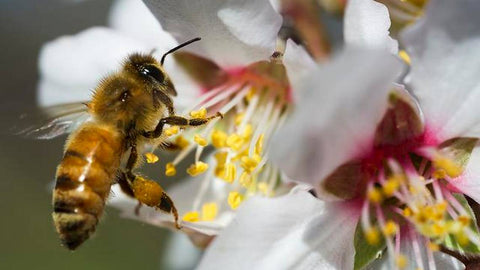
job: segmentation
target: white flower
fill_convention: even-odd
[[[184,230],[198,245],[204,245],[231,221],[235,209],[245,198],[258,194],[270,196],[281,191],[277,187],[280,175],[277,169],[269,163],[265,151],[271,134],[279,127],[295,97],[288,80],[295,82],[307,68],[313,66],[313,62],[304,50],[289,41],[282,61],[282,50],[270,59],[277,46],[277,34],[281,24],[281,17],[272,7],[268,1],[254,0],[216,1],[212,0],[194,1],[144,1],[161,25],[156,20],[148,10],[139,1],[117,1],[111,12],[109,23],[111,27],[98,27],[86,30],[75,36],[63,37],[46,45],[42,50],[40,61],[41,80],[39,94],[40,104],[47,105],[62,102],[86,100],[100,78],[115,69],[130,52],[141,52],[148,53],[155,48],[155,55],[160,55],[176,44],[198,36],[203,40],[189,46],[164,62],[179,94],[175,103],[180,114],[204,118],[207,113],[222,112],[224,120],[216,119],[195,134],[186,133],[187,140],[174,129],[168,131],[178,143],[190,142],[167,167],[166,175],[175,175],[175,167],[191,150],[196,150],[195,163],[187,170],[193,177],[205,173],[203,180],[193,179],[168,191],[184,219]],[[114,186],[115,195],[109,203],[123,210],[123,215],[157,225],[172,226],[172,217],[142,206],[139,216],[134,215],[135,201],[125,196]],[[204,145],[212,143],[215,147],[215,154],[201,161]],[[186,67],[191,80],[179,67]],[[285,44],[278,43],[283,51]]]
[[[463,196],[453,196],[457,192],[480,202],[479,148],[475,147],[480,135],[480,118],[477,104],[480,100],[480,84],[478,77],[480,70],[480,35],[474,10],[479,10],[478,1],[432,1],[425,18],[403,35],[403,42],[412,59],[409,90],[418,97],[418,107],[400,86],[392,93],[393,84],[402,70],[400,62],[391,55],[373,51],[357,51],[348,49],[328,66],[315,70],[306,81],[300,106],[277,137],[273,154],[281,168],[294,179],[309,183],[315,187],[317,196],[327,200],[324,204],[303,190],[272,200],[259,199],[245,203],[230,226],[212,243],[201,264],[201,269],[235,269],[256,268],[263,269],[351,269],[367,265],[383,249],[382,238],[387,248],[388,258],[384,265],[388,269],[404,267],[408,269],[451,269],[463,267],[453,258],[434,252],[440,244],[463,251],[475,251],[480,245],[480,236],[475,226],[469,226],[474,219]]]

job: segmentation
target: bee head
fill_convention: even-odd
[[[129,56],[125,62],[123,66],[123,71],[126,72],[136,79],[144,82],[146,86],[146,91],[151,91],[154,89],[162,91],[169,95],[174,96],[178,95],[172,82],[160,63],[151,55],[147,55],[135,53]]]

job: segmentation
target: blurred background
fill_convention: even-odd
[[[74,253],[61,246],[53,226],[51,216],[51,184],[54,179],[56,166],[61,160],[65,136],[47,141],[38,141],[26,139],[8,134],[9,127],[14,126],[20,113],[31,111],[36,107],[36,87],[38,79],[37,64],[38,54],[43,43],[62,35],[70,35],[95,25],[105,25],[112,1],[22,0],[0,0],[1,60],[0,120],[3,126],[0,132],[0,170],[3,178],[0,182],[0,269],[192,269],[198,260],[199,253],[185,236],[135,221],[120,218],[116,209],[108,208],[93,238],[86,242]],[[169,180],[166,186],[173,181]]]

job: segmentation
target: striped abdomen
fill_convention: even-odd
[[[115,179],[115,175],[119,167],[121,157],[123,153],[123,139],[115,130],[107,126],[91,123],[87,123],[82,126],[74,133],[70,137],[66,145],[64,156],[57,170],[55,188],[53,194],[53,204],[54,208],[53,217],[56,229],[59,234],[63,244],[70,249],[74,249],[86,240],[94,231],[97,223],[102,214],[105,203],[110,191],[111,186]]]

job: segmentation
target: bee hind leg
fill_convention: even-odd
[[[173,201],[158,183],[154,181],[132,173],[129,174],[122,172],[123,177],[119,177],[118,183],[125,193],[138,200],[138,204],[135,208],[135,213],[138,217],[140,208],[143,204],[165,212],[170,213],[173,215],[175,227],[179,229],[183,228],[179,224],[179,217],[178,212],[173,202]]]
[[[124,172],[119,172],[116,181],[119,185],[123,193],[132,198],[136,199],[134,192],[131,186],[132,186],[131,181],[127,180],[127,174]],[[139,200],[138,203],[134,210],[135,215],[139,217],[141,206],[142,208],[142,204]]]

